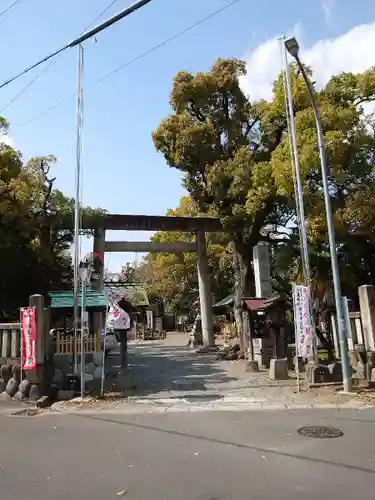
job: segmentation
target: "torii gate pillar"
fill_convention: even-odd
[[[94,238],[93,251],[101,256],[103,264],[98,270],[99,279],[93,282],[93,286],[100,289],[103,285],[104,279],[104,268],[105,246],[105,233],[106,233],[105,229],[99,228],[101,229],[95,229],[94,234]]]
[[[96,269],[98,276],[98,280],[93,280],[92,284],[93,288],[101,289],[103,285],[104,279],[104,267],[105,245],[105,236],[106,230],[101,228],[99,229],[95,229],[94,234],[94,238],[93,251],[101,256],[103,264]],[[98,311],[94,311],[92,318],[93,322],[92,327],[93,331],[97,334],[100,334],[101,328],[103,327],[102,320],[102,314]]]
[[[204,347],[214,346],[215,342],[213,329],[212,306],[212,299],[210,291],[210,278],[209,274],[207,254],[205,232],[203,231],[197,231],[196,234],[197,256],[198,282],[199,288],[200,308],[202,328],[203,343]]]

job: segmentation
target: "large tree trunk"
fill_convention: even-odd
[[[236,324],[237,332],[239,336],[241,352],[244,353],[248,345],[248,341],[252,343],[251,335],[251,331],[245,332],[242,312],[243,304],[243,298],[246,297],[252,296],[254,287],[253,272],[251,264],[252,258],[252,248],[249,248],[240,241],[234,239],[232,246],[233,267],[235,280],[234,283],[234,313]],[[254,352],[251,348],[249,352]],[[250,336],[246,336],[248,332]]]

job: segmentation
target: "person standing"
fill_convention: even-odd
[[[111,299],[109,306],[109,311],[107,316],[106,329],[110,329],[113,330],[120,343],[120,365],[123,372],[127,371],[127,340],[128,332],[131,326],[131,322],[129,314],[121,308],[117,302]]]

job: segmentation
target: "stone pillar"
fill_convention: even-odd
[[[361,285],[358,289],[360,308],[362,322],[363,334],[366,350],[371,351],[375,351],[375,296],[374,287],[370,285]]]
[[[103,264],[100,268],[94,270],[99,274],[99,279],[93,281],[92,285],[96,288],[100,288],[103,286],[104,276],[104,267],[105,245],[105,229],[99,228],[100,229],[95,229],[94,234],[94,240],[93,251],[101,256]]]
[[[269,253],[268,244],[264,241],[253,247],[253,259],[254,273],[256,293],[256,297],[263,298],[268,298],[272,296],[272,286],[270,270]]]
[[[29,296],[29,307],[36,307],[36,361],[38,366],[44,364],[45,354],[45,335],[44,320],[45,316],[44,307],[44,296],[38,294]]]
[[[198,280],[199,288],[200,308],[203,339],[203,346],[206,347],[213,346],[215,342],[214,338],[212,314],[212,298],[210,292],[210,287],[207,255],[205,235],[205,231],[197,231],[196,235],[197,253],[197,258]]]

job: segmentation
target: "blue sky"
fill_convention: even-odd
[[[312,62],[317,65],[330,50],[333,71],[358,63],[345,60],[345,46],[336,43],[353,28],[366,23],[375,29],[375,2],[368,0],[356,1],[354,10],[352,0],[333,0],[303,2],[298,0],[241,1],[164,47],[145,57],[85,92],[85,108],[83,149],[84,179],[83,200],[85,204],[102,207],[117,213],[164,214],[167,208],[175,207],[183,193],[179,173],[168,168],[152,146],[151,133],[169,112],[168,100],[173,76],[179,70],[199,71],[208,69],[218,56],[245,58],[249,61],[249,75],[243,86],[255,97],[261,96],[278,70],[277,53],[273,48],[275,37],[282,32],[297,33]],[[27,121],[76,91],[77,50],[67,50],[46,73],[3,113],[11,125],[11,137],[16,148],[23,152],[25,159],[36,155],[55,154],[59,160],[54,173],[59,187],[71,196],[74,191],[75,146],[75,98],[68,99],[64,104],[23,126]],[[23,0],[6,16],[0,17],[0,26],[3,43],[1,80],[5,80],[44,55],[75,37],[109,4],[110,0]],[[87,85],[226,4],[228,0],[155,0],[150,4],[85,44],[85,81]],[[40,71],[36,70],[0,91],[0,111]],[[107,235],[111,239],[146,240],[150,233],[119,233]],[[110,256],[109,268],[115,270],[134,256],[120,254]],[[118,0],[104,17],[108,17],[129,4],[128,0]],[[0,11],[11,4],[13,0],[0,0]],[[374,54],[372,63],[368,56],[363,65],[375,64]],[[340,50],[340,57],[331,49],[336,41],[335,50]],[[366,30],[365,47],[371,30]],[[367,49],[373,53],[373,44]]]

